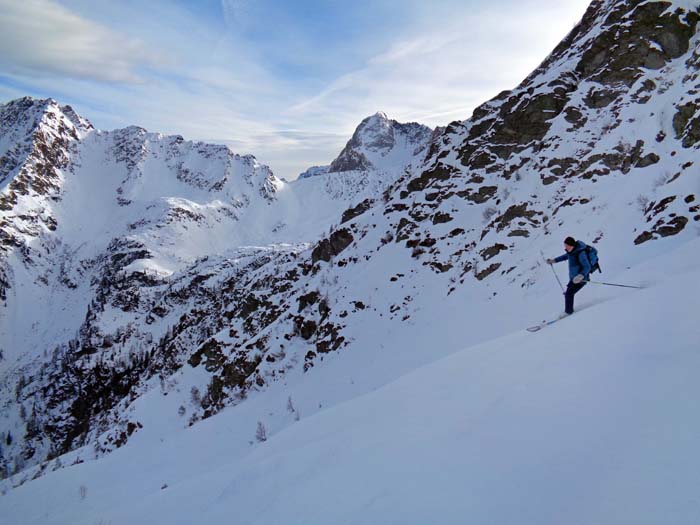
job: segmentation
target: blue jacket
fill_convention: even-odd
[[[575,248],[573,250],[555,258],[555,262],[561,262],[568,259],[569,275],[569,279],[572,280],[577,274],[582,274],[585,280],[589,280],[589,275],[591,271],[591,265],[588,256],[585,252],[586,244],[581,241],[577,241]]]

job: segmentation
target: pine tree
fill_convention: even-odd
[[[259,442],[263,442],[267,440],[266,428],[265,428],[264,424],[260,421],[258,421],[257,426],[256,434],[255,436],[257,441]]]

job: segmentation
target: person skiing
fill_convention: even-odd
[[[551,265],[557,262],[568,260],[569,272],[569,281],[565,293],[565,313],[570,316],[574,310],[574,295],[586,285],[591,272],[599,268],[597,260],[597,250],[587,245],[581,241],[576,241],[573,237],[569,236],[564,241],[564,248],[567,253],[552,259],[547,259],[546,262]]]

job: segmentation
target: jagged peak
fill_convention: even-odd
[[[363,119],[356,129],[353,138],[357,137],[361,141],[371,134],[375,135],[392,135],[396,132],[413,135],[413,134],[426,135],[432,133],[432,129],[424,125],[417,122],[409,122],[403,123],[388,117],[384,111],[379,111],[374,114]],[[381,148],[381,143],[376,145]],[[369,137],[371,142],[372,137]]]
[[[390,118],[383,111],[379,111],[374,114],[363,119],[340,154],[330,165],[329,172],[355,171],[364,171],[377,167],[375,164],[379,157],[384,157],[397,146],[397,135],[403,138],[402,144],[410,145],[412,152],[417,155],[429,142],[433,130],[427,126],[414,122],[402,123]]]
[[[25,96],[0,105],[0,125],[4,128],[24,124],[26,131],[31,131],[38,126],[49,124],[57,118],[69,126],[79,131],[84,132],[94,129],[93,125],[85,118],[80,115],[69,105],[61,105],[53,98],[42,99],[29,96]]]
[[[148,130],[140,126],[136,125],[131,125],[115,130],[115,133],[126,134],[131,134],[131,133],[139,135],[144,135],[148,133]]]
[[[388,118],[387,114],[385,112],[381,111],[377,111],[377,112],[363,119],[360,125],[360,126],[365,123],[371,121],[376,121],[395,122]]]

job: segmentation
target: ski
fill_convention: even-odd
[[[536,332],[542,329],[543,328],[569,316],[570,315],[563,315],[561,316],[551,320],[546,320],[536,325],[527,328],[526,330],[530,332]]]

